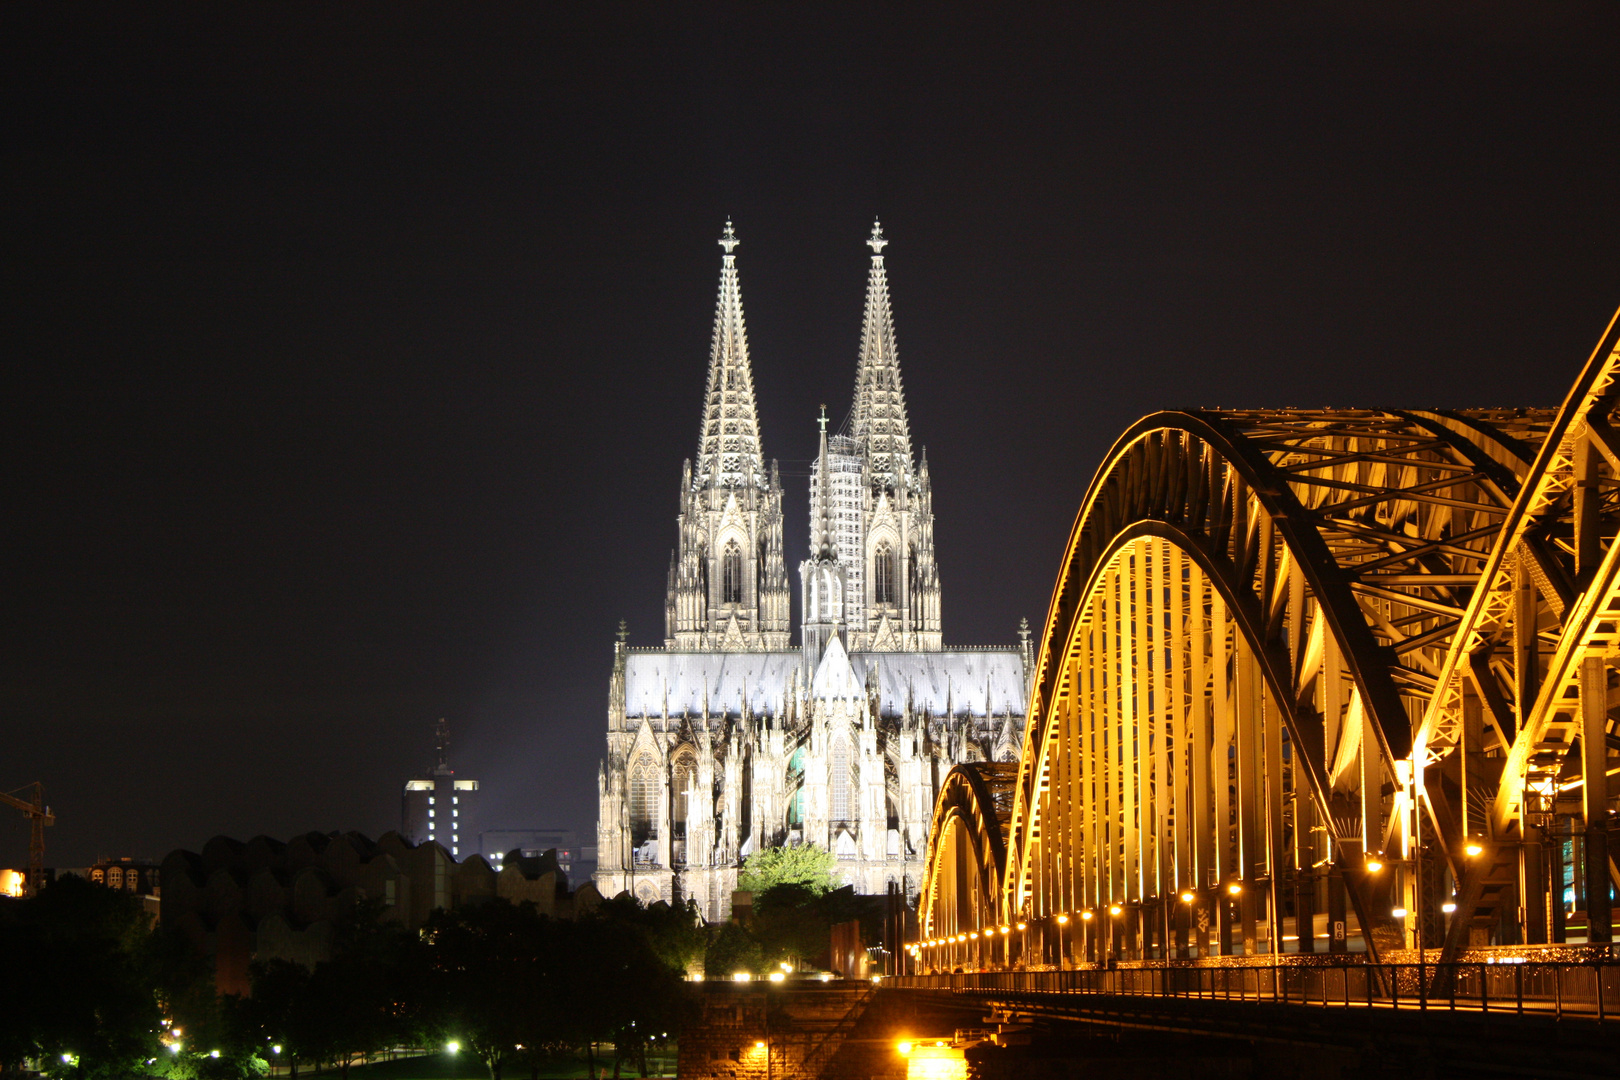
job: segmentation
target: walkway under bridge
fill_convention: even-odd
[[[936,808],[917,936],[897,959],[896,975],[1006,972],[1021,979],[1153,964],[1195,971],[1264,964],[1281,992],[1293,984],[1277,968],[1328,963],[1364,1008],[1386,1007],[1391,993],[1467,1007],[1476,983],[1495,1004],[1496,961],[1571,965],[1604,983],[1612,936],[1614,798],[1620,766],[1620,393],[1616,325],[1612,322],[1560,409],[1176,411],[1147,416],[1121,435],[1087,491],[1061,563],[1034,672],[1028,733],[1019,763],[963,765],[946,779]],[[1159,986],[1212,986],[1230,975],[1161,975]]]

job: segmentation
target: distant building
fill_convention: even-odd
[[[137,861],[127,856],[116,860],[102,860],[81,872],[93,883],[142,896],[161,896],[160,865],[149,861]]]
[[[574,830],[542,829],[502,829],[486,831],[480,836],[480,850],[485,859],[498,871],[511,852],[518,851],[525,857],[538,857],[549,851],[554,851],[558,867],[571,881],[580,882],[590,880],[595,871],[596,855],[595,845],[580,845]]]
[[[464,833],[470,854],[475,850],[477,794],[479,787],[477,779],[458,778],[446,762],[449,740],[447,722],[441,718],[435,730],[435,764],[427,772],[407,781],[403,790],[401,835],[413,844],[436,842],[444,845],[453,857],[459,857]]]
[[[418,930],[436,910],[497,898],[534,903],[542,914],[563,919],[588,910],[601,899],[590,883],[571,892],[555,860],[545,856],[515,859],[498,871],[478,854],[457,862],[438,841],[415,845],[393,831],[374,841],[359,833],[309,833],[285,842],[262,836],[244,842],[221,836],[208,841],[200,853],[177,849],[161,863],[161,922],[213,963],[218,991],[245,995],[250,989],[248,970],[253,959],[287,959],[310,966],[329,958],[333,931],[338,919],[358,901],[381,901],[384,919]]]

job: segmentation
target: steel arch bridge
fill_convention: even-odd
[[[1029,730],[1015,776],[989,781],[980,767],[953,771],[937,807],[912,962],[920,970],[1296,952],[1444,948],[1446,960],[1473,946],[1609,939],[1613,863],[1607,852],[1620,697],[1620,433],[1615,432],[1620,344],[1613,321],[1560,409],[1174,411],[1147,416],[1120,436],[1087,491],[1062,559],[1032,680]]]

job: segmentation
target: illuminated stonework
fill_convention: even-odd
[[[697,900],[708,918],[726,916],[740,860],[761,847],[813,842],[837,853],[846,880],[863,892],[881,893],[891,881],[916,891],[939,779],[958,761],[1015,760],[1022,740],[1029,647],[946,649],[941,638],[939,574],[934,554],[931,480],[925,453],[914,464],[882,250],[887,243],[876,224],[868,243],[872,250],[853,406],[847,429],[830,432],[823,412],[811,485],[811,557],[801,564],[801,647],[790,645],[790,591],[783,559],[782,489],[776,464],[765,467],[734,252],[739,243],[728,221],[698,456],[683,467],[677,544],[669,570],[664,648],[629,649],[621,632],[610,688],[608,752],[599,777],[598,886],[606,896],[626,889],[645,899]]]

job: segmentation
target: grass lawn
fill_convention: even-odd
[[[415,1057],[406,1057],[349,1068],[349,1080],[489,1080],[488,1070],[474,1054],[463,1051],[457,1054],[441,1052]],[[561,1060],[541,1072],[543,1078],[583,1078],[588,1076],[585,1057],[581,1054],[575,1061]],[[649,1076],[675,1076],[675,1052],[672,1046],[664,1058],[649,1054],[648,1063]],[[503,1080],[529,1080],[528,1068],[510,1063],[503,1069]],[[598,1059],[598,1069],[605,1065],[608,1076],[612,1077],[612,1050],[608,1049]],[[620,1074],[623,1079],[638,1076],[635,1067],[626,1062]],[[314,1074],[315,1070],[303,1066],[299,1071],[300,1077]],[[337,1076],[337,1069],[322,1070],[322,1076]],[[285,1080],[285,1070],[278,1072],[277,1080]]]

